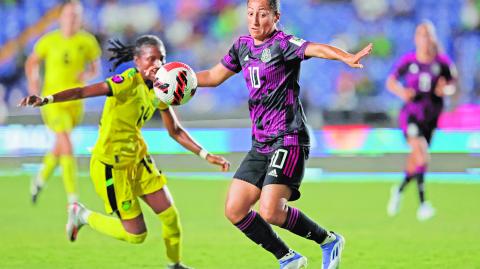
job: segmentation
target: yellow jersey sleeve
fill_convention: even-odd
[[[170,106],[160,101],[158,105],[158,109],[161,110],[167,110],[169,107]]]
[[[106,81],[111,91],[111,95],[116,97],[122,99],[126,97],[131,94],[131,90],[135,88],[138,84],[137,75],[138,71],[134,68],[130,68],[120,74],[115,75],[106,79]]]

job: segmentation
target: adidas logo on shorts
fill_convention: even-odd
[[[278,177],[277,172],[277,171],[278,170],[275,169],[271,170],[268,174],[269,176]]]

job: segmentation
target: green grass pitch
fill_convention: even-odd
[[[302,198],[294,204],[322,225],[345,235],[346,241],[341,267],[347,269],[392,268],[480,268],[480,184],[446,184],[434,183],[428,184],[427,193],[437,210],[437,217],[421,224],[415,217],[417,199],[413,184],[408,188],[400,215],[395,218],[387,217],[385,211],[391,183],[328,183],[306,183],[302,185]],[[82,228],[75,244],[67,241],[64,231],[66,216],[66,201],[60,177],[53,178],[35,206],[30,205],[28,189],[29,175],[12,177],[0,177],[1,214],[0,221],[0,268],[100,268],[104,269],[141,268],[164,268],[166,263],[159,222],[151,211],[144,205],[149,235],[143,245],[130,245],[96,233],[88,227]],[[231,269],[279,268],[273,256],[251,242],[223,217],[223,207],[228,181],[196,181],[171,178],[168,184],[180,211],[184,230],[184,262],[198,269]],[[283,239],[294,249],[308,257],[310,268],[321,268],[321,252],[318,246],[312,242],[298,237],[276,228]],[[80,182],[82,201],[89,207],[103,212],[103,206],[88,178],[82,177]]]

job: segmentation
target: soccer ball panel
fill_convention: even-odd
[[[187,103],[195,93],[197,86],[197,80],[195,72],[186,64],[179,62],[171,62],[162,66],[157,72],[155,76],[154,90],[157,98],[164,103],[170,105],[181,105]]]

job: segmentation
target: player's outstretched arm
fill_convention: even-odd
[[[98,83],[83,87],[69,89],[64,91],[59,92],[50,96],[42,97],[35,95],[31,95],[26,97],[21,100],[18,106],[30,106],[37,107],[52,103],[62,102],[76,100],[91,97],[106,95],[108,95],[111,91],[107,83],[105,82]]]
[[[211,68],[212,69],[201,71],[196,73],[198,83],[198,87],[215,87],[221,84],[226,80],[235,74],[235,73],[225,67],[220,63],[218,63],[218,64]]]
[[[187,149],[205,159],[210,163],[220,166],[222,171],[227,172],[230,167],[230,163],[224,157],[216,155],[209,153],[199,144],[193,139],[190,135],[180,124],[173,110],[170,106],[167,110],[161,110],[161,114],[163,122],[170,136],[174,139],[180,144]]]
[[[353,68],[363,68],[363,64],[360,64],[360,60],[369,54],[370,54],[373,45],[371,43],[355,54],[351,54],[340,49],[336,47],[325,44],[315,43],[311,43],[306,46],[305,52],[305,56],[310,57],[314,57],[341,61]]]

